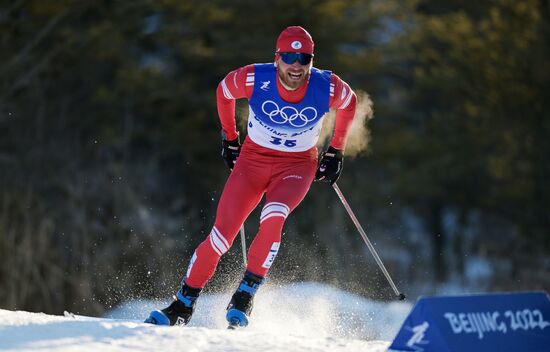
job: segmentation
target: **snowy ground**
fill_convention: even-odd
[[[204,295],[200,298],[195,315],[188,327],[159,327],[141,323],[151,309],[164,307],[167,302],[129,302],[108,313],[106,318],[69,318],[28,312],[0,310],[0,351],[146,351],[155,350],[166,351],[173,350],[198,352],[215,351],[334,351],[356,351],[381,352],[386,350],[412,306],[408,303],[397,302],[387,304],[371,301],[328,286],[312,283],[304,283],[285,287],[266,287],[258,293],[250,327],[237,331],[226,330],[224,311],[231,294]]]

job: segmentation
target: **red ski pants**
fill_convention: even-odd
[[[191,260],[184,280],[187,285],[196,288],[203,288],[214,273],[221,257],[231,246],[245,220],[259,203],[265,193],[265,201],[259,221],[259,229],[249,249],[247,270],[258,276],[265,277],[280,247],[282,228],[285,220],[304,198],[308,191],[313,180],[317,164],[317,152],[316,148],[303,152],[281,152],[262,147],[246,139],[235,167],[226,183],[219,202],[213,229],[203,242],[196,249]]]

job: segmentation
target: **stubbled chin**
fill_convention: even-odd
[[[305,80],[304,79],[305,75],[303,74],[299,77],[298,78],[290,76],[291,75],[287,74],[284,80],[284,83],[290,87],[293,88],[297,88],[303,84]]]

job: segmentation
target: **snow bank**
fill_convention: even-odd
[[[204,295],[200,298],[195,315],[189,326],[184,328],[168,327],[159,327],[141,323],[151,309],[163,307],[167,302],[152,302],[136,301],[128,302],[107,314],[110,318],[91,319],[79,318],[74,319],[35,313],[0,310],[0,349],[8,351],[127,351],[176,350],[200,352],[213,351],[321,351],[357,351],[378,352],[385,351],[411,308],[411,304],[399,302],[386,304],[372,301],[328,286],[314,283],[303,283],[282,287],[267,286],[259,291],[249,328],[237,331],[226,330],[224,311],[231,294]]]

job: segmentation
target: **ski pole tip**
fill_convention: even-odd
[[[399,293],[398,298],[401,302],[402,301],[406,299],[406,298],[405,294],[401,293]]]

